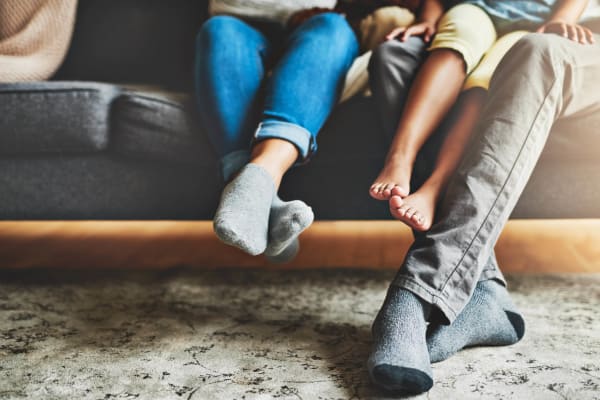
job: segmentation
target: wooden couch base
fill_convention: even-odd
[[[327,267],[398,268],[412,240],[411,231],[398,221],[317,221],[301,236],[301,250],[296,259],[289,264],[273,266],[262,257],[252,257],[219,242],[213,233],[211,221],[0,221],[0,268],[58,267],[63,268],[165,268],[183,265],[197,267],[256,267],[301,268]],[[600,272],[600,219],[569,220],[511,220],[506,226],[496,247],[497,256],[503,271],[535,273],[562,272]]]

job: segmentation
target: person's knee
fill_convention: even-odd
[[[493,42],[495,39],[495,29],[493,23],[488,15],[480,8],[472,4],[467,3],[463,3],[453,7],[442,16],[438,24],[438,35],[449,35],[453,38],[457,38],[467,41],[473,41],[477,42],[483,39],[487,42]]]
[[[368,16],[362,19],[359,26],[360,34],[361,47],[364,51],[373,50],[379,45],[384,42],[387,35],[395,29],[399,27],[407,27],[414,22],[414,14],[406,8],[395,6],[386,6],[378,9]]]
[[[534,57],[538,57],[551,54],[551,52],[559,46],[559,41],[564,40],[560,36],[541,33],[529,33],[515,43],[512,49],[513,54],[519,54],[527,58]]]
[[[527,74],[538,73],[542,71],[546,74],[551,72],[556,73],[563,69],[569,53],[568,48],[564,48],[565,44],[570,45],[569,41],[557,35],[546,34],[542,33],[529,33],[515,43],[499,64],[494,75],[521,73]]]
[[[214,16],[205,21],[199,31],[196,39],[197,41],[197,45],[213,43],[217,42],[222,43],[234,43],[245,38],[243,31],[244,23],[236,17],[221,15],[218,16]]]
[[[344,16],[340,14],[331,12],[327,12],[313,16],[307,21],[308,27],[314,34],[317,34],[339,47],[345,46],[351,43],[357,43],[356,36]]]
[[[386,76],[391,74],[395,76],[407,73],[412,75],[424,58],[426,53],[426,43],[419,37],[411,37],[405,42],[394,40],[387,41],[378,46],[373,50],[368,69],[370,74]]]
[[[425,53],[426,43],[419,37],[410,37],[404,42],[397,40],[389,40],[384,42],[375,48],[373,51],[372,59],[374,64],[380,65],[392,59],[421,59]]]
[[[443,15],[438,24],[438,29],[430,47],[431,50],[444,49],[450,49],[455,51],[464,60],[467,73],[471,72],[479,62],[488,49],[490,48],[496,39],[496,33],[495,28],[489,16],[480,8],[472,4],[462,3],[450,9],[447,13]]]
[[[570,63],[572,45],[581,46],[557,35],[538,33],[529,33],[515,43],[501,61],[493,73],[490,83],[490,94],[495,93],[498,87],[505,87],[506,82],[515,82],[512,78],[516,76],[521,77],[535,77],[535,80],[554,80],[563,76]],[[513,89],[518,91],[518,86]]]

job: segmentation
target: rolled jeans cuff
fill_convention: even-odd
[[[280,121],[268,120],[270,121],[264,121],[259,124],[254,136],[255,141],[259,141],[272,138],[283,139],[293,144],[298,150],[300,154],[300,162],[307,160],[316,149],[312,134],[306,129],[296,124]]]
[[[250,150],[237,150],[239,151],[234,151],[227,154],[221,158],[220,163],[221,171],[223,179],[226,182],[237,172],[245,165],[250,161]]]

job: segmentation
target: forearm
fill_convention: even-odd
[[[552,13],[548,19],[548,22],[553,21],[558,21],[571,24],[576,24],[588,3],[588,0],[561,0],[557,2],[557,3]]]
[[[444,6],[440,0],[424,0],[422,5],[417,16],[417,20],[420,22],[427,22],[435,25],[443,13],[444,11]]]

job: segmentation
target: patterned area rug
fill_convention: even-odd
[[[277,271],[228,269],[217,271],[179,269],[160,272],[81,272],[56,271],[0,272],[0,399],[389,399],[370,385],[365,368],[370,342],[370,324],[383,299],[392,271],[344,270]],[[511,347],[470,349],[434,366],[435,384],[431,392],[418,398],[447,399],[600,399],[600,275],[569,275],[561,276],[522,276],[510,278],[511,290],[527,321],[525,340]]]

